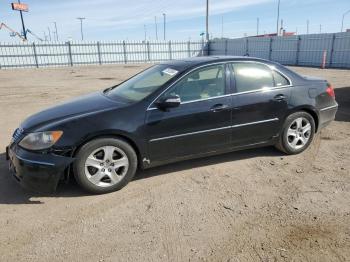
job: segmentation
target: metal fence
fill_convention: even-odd
[[[245,38],[209,41],[209,55],[247,55],[266,59],[278,62],[287,65],[314,66],[318,66],[322,65],[324,52],[326,53],[325,67],[342,68],[350,68],[350,32],[345,33],[323,34],[314,34],[294,36],[278,37],[251,37]]]
[[[71,66],[78,65],[99,64],[132,63],[157,62],[165,60],[178,59],[195,56],[203,54],[204,46],[204,42],[200,41],[182,42],[178,41],[158,42],[101,42],[85,42],[29,43],[0,43],[0,68],[35,67],[60,66]]]
[[[326,53],[325,66],[336,68],[350,68],[350,32],[346,33],[324,34],[315,34],[280,37],[252,37],[235,39],[211,40],[207,45],[202,41],[188,42],[174,41],[162,42],[74,42],[52,43],[0,43],[0,68],[29,67],[66,66],[97,64],[133,63],[156,62],[165,60],[178,59],[201,55],[246,55],[263,58],[287,65],[314,66],[320,66]]]

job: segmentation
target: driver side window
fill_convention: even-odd
[[[181,99],[182,102],[187,102],[219,96],[225,95],[225,80],[224,65],[215,65],[199,69],[189,74],[182,79],[172,87],[165,94],[165,96],[169,96],[178,95]]]

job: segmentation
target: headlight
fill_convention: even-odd
[[[20,141],[19,145],[24,148],[26,149],[33,150],[40,150],[49,148],[52,146],[59,140],[63,133],[62,131],[47,131],[45,132],[41,132],[31,133],[27,135]]]

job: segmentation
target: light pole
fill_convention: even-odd
[[[57,26],[56,22],[53,22],[55,27],[56,37],[56,41],[58,42],[59,41],[58,37]]]
[[[209,41],[209,0],[206,0],[206,41]]]
[[[257,19],[257,32],[256,34],[258,37],[259,33],[259,16]]]
[[[350,10],[349,10],[345,12],[342,17],[341,30],[342,33],[343,31],[344,19],[347,14],[350,13]]]
[[[83,20],[87,18],[84,17],[79,17],[76,19],[80,20],[81,34],[81,40],[83,41],[84,40],[83,31]]]
[[[307,20],[307,32],[305,33],[309,34],[309,20]]]
[[[51,32],[50,27],[48,27],[49,41],[52,41],[51,34]]]
[[[166,15],[167,14],[163,13],[163,28],[164,42],[166,39]]]
[[[279,20],[280,6],[280,0],[278,0],[277,15],[277,29],[276,27],[277,31],[276,29],[277,37],[279,34]]]
[[[223,38],[224,30],[224,18],[222,15],[221,26],[221,38]]]
[[[155,15],[154,19],[155,17],[155,27],[156,39],[158,42],[158,33],[157,22],[157,18]]]
[[[147,39],[147,29],[145,24],[144,26],[144,40],[146,43]]]

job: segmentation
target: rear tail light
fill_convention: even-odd
[[[335,98],[335,93],[333,88],[331,84],[327,83],[329,84],[327,84],[328,86],[326,90],[326,91],[328,94],[330,96],[334,98]]]

